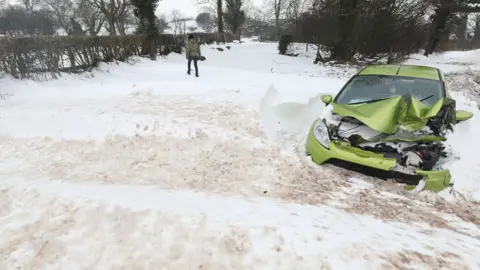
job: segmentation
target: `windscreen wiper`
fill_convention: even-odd
[[[351,103],[346,104],[348,105],[352,105],[365,103],[366,104],[375,102],[385,100],[390,98],[392,97],[388,97],[388,98],[375,99],[373,100],[363,101]],[[431,95],[429,96],[428,96],[420,100],[420,102],[422,102],[436,95]]]
[[[346,104],[348,105],[352,105],[366,103],[366,104],[375,102],[385,100],[390,98],[392,97],[388,97],[388,98],[375,99],[366,101],[357,102],[351,103]]]
[[[431,95],[429,96],[428,96],[420,100],[420,102],[422,102],[434,96],[435,95]]]

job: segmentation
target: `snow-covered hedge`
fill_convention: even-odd
[[[100,62],[124,61],[129,57],[135,55],[142,55],[142,47],[145,40],[143,36],[36,36],[32,37],[4,37],[0,38],[0,71],[11,74],[15,77],[22,78],[28,77],[32,74],[37,73],[50,73],[54,76],[60,72],[78,72],[89,69],[96,66]],[[155,43],[156,49],[159,54],[165,55],[173,51],[181,52],[182,42],[177,40],[173,35],[160,35]]]
[[[0,37],[0,73],[4,72],[12,75],[17,78],[24,78],[29,77],[33,74],[50,74],[55,78],[59,72],[81,72],[97,66],[99,62],[125,61],[129,57],[147,55],[149,50],[144,46],[145,37],[140,35],[129,35],[125,36],[41,36],[19,37]],[[168,34],[161,34],[154,43],[155,51],[160,55],[167,55],[172,52],[181,53],[185,43],[185,37]],[[193,33],[199,38],[201,42],[209,44],[220,39],[216,33]],[[233,39],[233,35],[225,34],[225,41],[230,43]]]

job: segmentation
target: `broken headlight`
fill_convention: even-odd
[[[317,141],[323,146],[327,148],[328,148],[328,144],[330,140],[329,138],[328,129],[323,119],[318,119],[315,124],[314,129],[314,135]]]

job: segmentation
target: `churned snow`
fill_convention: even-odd
[[[304,131],[309,128],[311,118],[323,110],[318,96],[325,93],[335,94],[355,70],[314,65],[308,53],[297,57],[281,57],[276,52],[276,44],[245,42],[219,52],[212,45],[203,49],[207,61],[199,62],[200,78],[186,75],[184,55],[171,55],[156,62],[134,58],[132,64],[102,65],[98,71],[76,75],[65,75],[57,80],[42,82],[4,78],[0,80],[0,269],[316,269],[480,269],[480,229],[480,158],[475,152],[479,145],[480,125],[478,108],[468,95],[460,91],[453,93],[459,107],[476,113],[474,118],[457,126],[448,141],[454,147],[455,158],[446,162],[454,174],[455,188],[440,194],[404,191],[399,184],[379,180],[330,166],[315,166],[302,154]],[[457,52],[444,59],[439,55],[422,61],[432,61],[432,65],[451,65],[477,54]],[[289,121],[280,124],[273,122],[278,115]],[[304,118],[291,112],[301,112]]]

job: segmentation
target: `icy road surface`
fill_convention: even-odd
[[[47,82],[17,81],[7,77],[0,80],[0,225],[0,269],[270,269],[274,270],[309,269],[480,269],[480,168],[480,156],[472,152],[477,149],[480,124],[478,108],[460,93],[456,93],[460,106],[474,110],[475,118],[459,127],[464,132],[451,136],[458,158],[449,162],[458,189],[442,194],[405,192],[398,184],[381,181],[329,166],[315,167],[301,153],[302,133],[281,135],[279,141],[267,136],[276,126],[265,113],[265,93],[272,84],[286,102],[305,102],[322,93],[335,93],[356,69],[327,68],[313,65],[310,57],[294,58],[277,56],[274,44],[248,43],[231,45],[233,49],[223,51],[204,49],[208,61],[200,63],[200,78],[186,75],[184,55],[173,55],[155,62],[143,60],[135,64],[105,65],[91,74],[69,75]],[[457,53],[448,57],[434,56],[431,63],[448,65],[449,72],[462,71],[449,63],[473,58]]]

